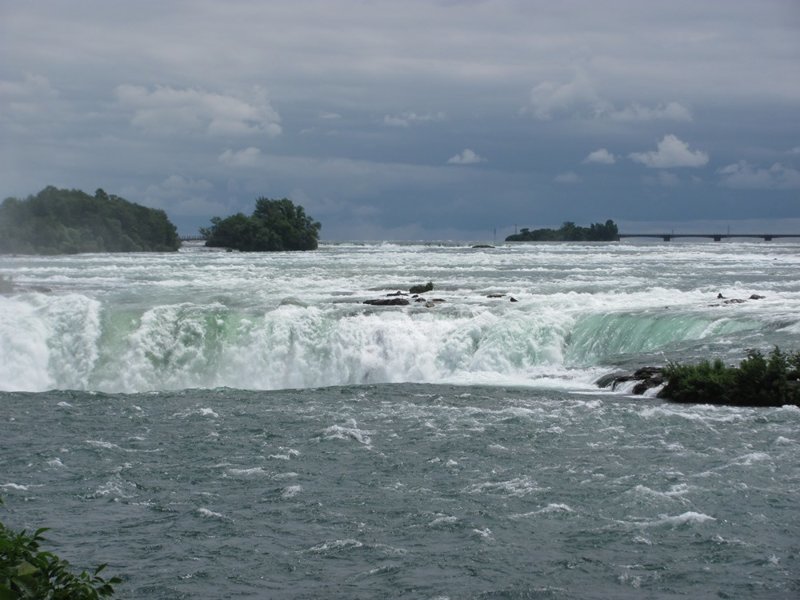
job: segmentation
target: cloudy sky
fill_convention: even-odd
[[[251,211],[256,197],[290,197],[323,224],[322,239],[487,239],[503,237],[518,227],[557,226],[566,219],[582,224],[612,218],[626,231],[710,229],[800,231],[800,3],[795,0],[614,0],[225,0],[80,0],[0,0],[0,197],[25,197],[50,184],[93,192],[98,187],[139,203],[164,209],[182,233],[193,233],[213,216]]]

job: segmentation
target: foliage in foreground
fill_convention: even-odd
[[[302,206],[296,205],[288,199],[273,200],[263,197],[256,199],[256,208],[250,217],[240,213],[225,218],[215,217],[211,219],[212,227],[200,229],[202,236],[206,238],[206,246],[228,248],[245,251],[315,250],[318,245],[318,235],[321,225],[306,215]]]
[[[70,254],[88,252],[106,252],[175,251],[181,246],[175,226],[171,223],[164,211],[145,207],[99,189],[91,196],[80,190],[66,190],[49,186],[35,195],[25,199],[7,198],[0,206],[0,253],[47,254]]]
[[[618,226],[611,220],[607,220],[605,224],[597,223],[592,224],[588,227],[577,226],[572,222],[564,222],[559,229],[539,229],[531,230],[523,227],[518,234],[509,235],[505,241],[619,241]]]
[[[77,575],[73,574],[67,561],[59,558],[52,553],[40,550],[40,544],[44,539],[42,535],[47,529],[39,529],[30,535],[25,532],[13,532],[0,521],[0,600],[25,599],[70,600],[94,600],[113,596],[113,585],[122,581],[116,577],[104,579],[100,574],[106,565],[99,566],[91,575],[85,571]]]
[[[670,364],[663,370],[667,383],[659,393],[659,397],[678,402],[718,404],[748,406],[774,406],[791,405],[800,406],[800,352],[786,354],[776,347],[767,357],[757,350],[750,351],[738,367],[727,367],[718,359],[713,362],[703,361],[695,365]]]

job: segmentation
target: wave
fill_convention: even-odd
[[[667,350],[698,341],[719,340],[764,327],[753,318],[721,316],[713,311],[633,309],[610,311],[602,303],[577,310],[558,295],[526,304],[450,304],[435,308],[379,309],[343,302],[309,306],[289,301],[261,312],[214,302],[203,304],[186,302],[143,308],[106,304],[84,295],[28,294],[0,298],[0,391],[37,391],[67,389],[125,392],[203,388],[285,389],[380,383],[420,382],[589,388],[598,375],[612,367],[620,356]]]

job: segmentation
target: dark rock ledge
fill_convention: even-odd
[[[597,386],[601,388],[610,388],[612,391],[622,384],[633,381],[637,382],[631,390],[634,395],[642,395],[650,389],[663,385],[665,381],[663,374],[663,369],[659,367],[642,367],[632,373],[620,371],[606,375],[596,381]]]

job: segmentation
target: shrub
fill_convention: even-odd
[[[37,529],[31,536],[24,531],[14,532],[0,522],[0,600],[27,599],[68,600],[94,600],[113,596],[113,585],[122,581],[115,576],[105,580],[100,574],[107,565],[100,565],[91,575],[85,571],[76,576],[71,572],[69,563],[52,553],[40,550],[40,542],[45,540],[43,534],[48,528]]]
[[[719,359],[713,362],[703,361],[695,365],[686,365],[671,363],[663,370],[667,383],[661,391],[659,397],[679,402],[689,402],[751,406],[763,406],[800,405],[800,352],[785,354],[776,346],[766,358],[759,350],[751,350],[738,367],[726,367]]]

